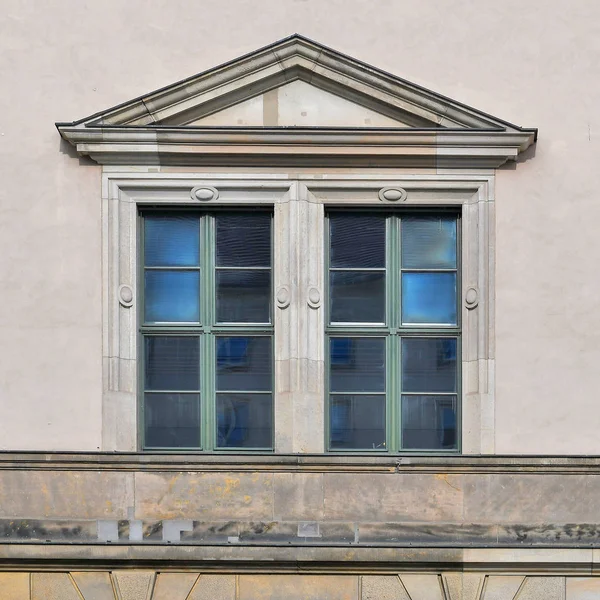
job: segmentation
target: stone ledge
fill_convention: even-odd
[[[546,456],[450,455],[443,456],[427,455],[375,455],[355,454],[349,455],[327,454],[199,454],[152,453],[17,452],[0,452],[0,470],[55,470],[64,471],[101,470],[130,471],[241,472],[319,472],[414,473],[418,472],[435,473],[482,473],[579,474],[600,475],[600,456]]]

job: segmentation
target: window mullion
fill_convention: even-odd
[[[201,238],[202,242],[201,251],[202,285],[201,291],[202,309],[202,356],[201,371],[202,375],[201,396],[201,424],[202,444],[204,451],[213,451],[215,446],[214,405],[215,389],[214,382],[215,360],[213,327],[215,311],[214,255],[215,250],[214,229],[214,216],[205,213],[201,220],[202,233]]]

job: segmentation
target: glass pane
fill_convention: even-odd
[[[145,322],[199,322],[199,271],[151,271],[145,270]]]
[[[342,268],[385,268],[385,217],[372,215],[350,214],[331,214],[329,218],[331,243],[330,258],[330,266]]]
[[[361,272],[339,271],[330,273],[331,310],[330,321],[338,323],[385,323],[385,272]]]
[[[217,398],[217,447],[272,448],[272,399],[270,394],[226,394],[218,393]]]
[[[457,338],[403,338],[402,343],[402,391],[407,392],[455,392],[457,388]]]
[[[196,448],[200,447],[200,412],[199,408],[200,398],[198,394],[156,393],[146,393],[144,411],[145,433],[145,447],[158,447],[172,448],[181,447]]]
[[[453,325],[457,324],[456,273],[426,273],[404,272],[402,276],[402,324],[436,324]]]
[[[264,270],[217,270],[216,274],[217,312],[217,321],[221,323],[270,323],[270,298],[271,294],[270,281],[270,271]]]
[[[402,396],[402,449],[457,449],[457,401],[455,396]]]
[[[199,217],[187,215],[166,215],[164,216],[149,216],[144,218],[145,228],[145,266],[199,266]]]
[[[409,268],[433,269],[440,268],[456,268],[456,241],[457,223],[455,218],[447,217],[404,217],[401,222],[402,268]]]
[[[385,392],[385,338],[355,337],[351,338],[345,337],[330,338],[330,392]]]
[[[147,336],[145,340],[145,390],[199,390],[199,337]]]
[[[330,449],[385,449],[385,395],[330,395]]]
[[[271,218],[268,213],[247,214],[231,213],[216,216],[216,246],[217,250],[216,265],[237,267],[252,266],[271,267],[271,241],[270,228]]]
[[[270,391],[272,384],[272,360],[271,337],[255,337],[216,337],[216,344],[217,367],[216,384],[217,390]]]

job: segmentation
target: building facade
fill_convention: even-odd
[[[594,5],[579,2],[555,19],[534,2],[516,12],[484,2],[474,14],[468,4],[351,3],[296,1],[269,4],[268,18],[248,2],[197,7],[175,2],[150,4],[112,0],[102,10],[93,3],[55,3],[43,8],[8,1],[1,52],[9,73],[2,129],[2,303],[5,308],[0,379],[4,419],[0,425],[1,598],[113,600],[216,599],[587,600],[600,597],[597,428],[595,299],[597,152]],[[291,27],[314,35],[283,36]]]

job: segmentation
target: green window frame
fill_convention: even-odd
[[[274,446],[272,260],[272,211],[259,209],[232,210],[148,209],[139,211],[139,269],[138,288],[141,292],[138,315],[139,397],[139,436],[142,449],[150,451],[271,452]]]
[[[326,447],[329,452],[458,453],[461,448],[461,315],[460,304],[461,274],[460,211],[455,209],[420,209],[388,211],[356,208],[346,209],[331,208],[327,213],[326,274]]]

